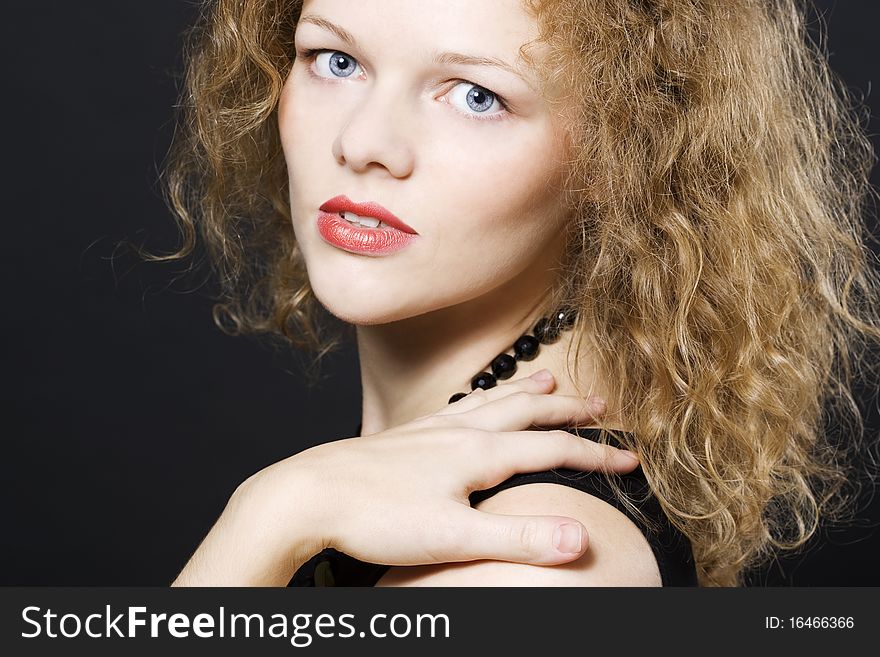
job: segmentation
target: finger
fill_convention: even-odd
[[[456,561],[488,559],[537,565],[554,565],[570,562],[580,557],[589,547],[589,538],[586,528],[575,519],[562,516],[526,516],[499,514],[473,509],[465,509],[455,521],[455,536],[442,544],[451,546],[444,558]]]
[[[551,392],[555,387],[555,379],[550,371],[545,369],[527,377],[523,377],[507,382],[502,382],[492,388],[486,389],[479,388],[472,391],[464,397],[438,411],[433,415],[449,415],[468,411],[490,401],[496,400],[519,391],[523,391],[538,394]],[[546,372],[546,377],[541,377]]]
[[[488,432],[483,438],[481,459],[474,459],[475,474],[471,484],[480,490],[490,488],[517,473],[539,472],[556,468],[566,468],[578,471],[629,472],[638,467],[638,458],[634,453],[578,436],[563,430],[546,431],[517,431],[494,434]]]
[[[527,377],[523,377],[507,382],[500,382],[494,387],[487,389],[478,388],[473,390],[464,397],[438,411],[434,415],[444,415],[455,414],[468,411],[490,401],[496,400],[518,391],[525,391],[537,394],[551,392],[555,387],[555,379],[550,371],[545,369]]]
[[[505,432],[523,430],[533,426],[541,428],[551,428],[569,424],[586,424],[597,419],[605,410],[605,402],[596,396],[585,399],[577,396],[556,394],[551,395],[535,394],[521,390],[491,402],[483,404],[467,412],[466,419],[461,419],[467,426],[494,432]]]

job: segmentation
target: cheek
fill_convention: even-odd
[[[302,100],[298,97],[296,85],[292,84],[291,77],[288,77],[279,100],[278,111],[278,126],[282,147],[289,166],[293,164],[292,156],[295,152],[294,146],[300,149],[308,145],[307,141],[309,133],[309,114],[302,111]]]
[[[563,219],[560,199],[561,173],[559,152],[544,137],[535,135],[528,139],[483,141],[478,150],[472,141],[472,149],[445,149],[433,160],[438,164],[431,196],[437,200],[438,215],[425,227],[431,229],[425,243],[431,251],[422,285],[427,286],[431,280],[448,280],[448,272],[455,271],[455,281],[447,287],[469,298],[483,293],[527,270],[537,271],[556,250]],[[492,157],[477,157],[481,152]]]
[[[322,170],[316,163],[320,157],[325,158],[330,157],[330,147],[327,142],[326,123],[320,120],[321,112],[308,111],[308,99],[304,98],[300,86],[292,84],[289,76],[279,100],[277,120],[280,140],[287,169],[289,190],[295,229],[300,222],[304,208],[311,208],[317,202],[325,199],[314,198],[319,190],[328,189],[325,176],[322,184]],[[326,174],[326,164],[323,173]]]
[[[293,74],[291,70],[286,79],[279,98],[277,113],[278,127],[283,146],[288,135],[295,124],[292,117],[293,107],[293,93],[292,78]]]
[[[548,225],[556,221],[561,203],[562,157],[549,130],[532,130],[523,134],[511,134],[502,128],[493,139],[472,140],[466,148],[441,147],[434,158],[437,163],[435,195],[439,199],[448,199],[443,203],[449,210],[442,228],[454,227],[461,240],[461,247],[478,246],[480,240],[496,241],[541,240],[548,231]]]

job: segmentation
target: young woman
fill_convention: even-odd
[[[832,446],[823,423],[826,402],[852,411],[850,358],[855,346],[880,338],[876,276],[864,255],[861,214],[872,153],[822,55],[808,39],[796,0],[527,0],[304,0],[217,0],[206,5],[189,52],[183,121],[168,172],[169,197],[185,236],[180,258],[202,237],[226,287],[216,320],[230,331],[273,333],[322,356],[351,333],[357,341],[363,391],[362,424],[352,438],[324,443],[264,469],[245,481],[174,584],[333,584],[424,585],[733,585],[776,549],[800,547],[824,520],[843,516],[856,475],[857,437]],[[612,443],[638,454],[639,464],[611,448]],[[553,373],[547,382],[531,377],[544,368]]]

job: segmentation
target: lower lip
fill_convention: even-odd
[[[404,232],[391,227],[377,228],[362,227],[347,221],[337,214],[318,211],[317,226],[320,234],[329,244],[353,253],[365,253],[373,255],[388,255],[399,251],[416,239],[417,235]]]

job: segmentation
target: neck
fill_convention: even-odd
[[[440,410],[455,392],[471,392],[470,379],[481,371],[491,372],[490,362],[500,353],[512,353],[512,345],[520,335],[530,332],[543,313],[539,303],[548,290],[542,285],[528,284],[528,275],[523,275],[524,280],[512,280],[508,284],[468,302],[392,323],[356,327],[363,390],[362,435],[373,434]],[[567,352],[574,333],[565,331],[557,342],[550,345],[542,344],[535,359],[529,361],[518,361],[515,374],[500,385],[525,377],[543,368],[549,368],[558,381],[553,394],[578,394],[572,379],[573,368],[577,367],[582,393],[605,395],[596,378],[592,358],[583,352],[577,365],[569,361]]]

